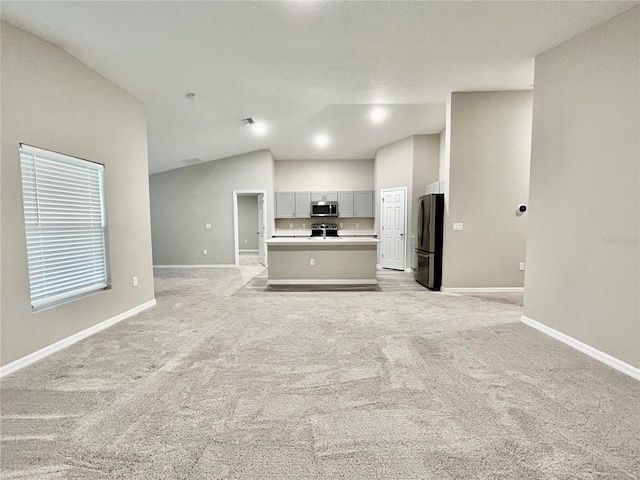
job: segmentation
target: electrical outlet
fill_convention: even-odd
[[[339,225],[341,229],[342,228],[344,227],[344,223],[342,222],[341,221]]]
[[[360,226],[360,224],[359,223],[355,223],[355,228],[359,228]]]
[[[525,264],[524,262],[520,262],[519,265],[519,271],[524,271],[525,269]]]
[[[134,276],[133,278],[132,276],[132,283],[133,287],[139,286],[138,285],[138,277]]]
[[[302,224],[302,228],[306,228],[306,223],[303,222]]]
[[[207,249],[204,249],[203,251],[203,255],[207,255],[208,253]]]
[[[453,223],[452,226],[453,231],[462,231],[463,229],[463,223]]]
[[[210,229],[212,228],[210,223],[206,223],[205,226],[206,229]]]
[[[247,239],[244,239],[244,243],[246,244],[247,243]]]
[[[309,260],[310,267],[311,266],[315,266],[315,258],[314,260],[313,258]]]
[[[293,228],[293,223],[289,223],[289,228]]]

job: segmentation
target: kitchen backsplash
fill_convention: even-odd
[[[295,218],[289,219],[283,218],[275,219],[275,225],[276,229],[310,229],[311,224],[322,223],[333,224],[333,223],[337,224],[339,229],[355,230],[359,229],[364,230],[373,230],[374,226],[374,218],[366,217],[361,218]]]

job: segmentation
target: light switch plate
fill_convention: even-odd
[[[210,223],[206,223],[205,226],[206,229],[211,229],[211,225]]]
[[[524,262],[520,262],[519,265],[519,271],[524,271],[525,269],[525,264]]]
[[[133,278],[132,276],[132,284],[134,287],[138,286],[138,277],[134,276]]]
[[[208,252],[207,249],[204,249],[203,251],[203,255],[207,255]]]
[[[452,225],[452,229],[455,231],[462,231],[463,229],[463,223],[453,223]]]

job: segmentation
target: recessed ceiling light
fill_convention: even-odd
[[[198,97],[197,93],[191,92],[190,92],[186,94],[186,98],[190,100],[194,100]]]
[[[255,134],[261,136],[265,134],[267,130],[267,128],[265,124],[261,122],[257,122],[252,125],[252,128]]]
[[[375,123],[379,123],[383,121],[386,117],[387,116],[387,112],[384,108],[380,107],[375,107],[371,110],[370,114],[371,120]]]
[[[320,148],[324,148],[328,146],[330,144],[330,140],[329,136],[323,133],[319,134],[315,137],[315,142],[316,146]]]

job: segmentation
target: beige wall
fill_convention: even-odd
[[[2,279],[1,302],[1,361],[3,365],[149,301],[154,298],[150,233],[146,126],[142,104],[56,46],[3,22],[1,30],[1,159],[1,201],[2,215],[1,248]],[[109,246],[112,289],[36,313],[31,312],[22,200],[19,146],[20,142],[105,164],[106,207],[109,226]],[[138,276],[140,286],[132,287],[132,276]]]
[[[374,186],[373,177],[373,159],[370,160],[279,160],[274,162],[275,168],[275,191],[311,191],[372,190]]]
[[[417,227],[417,205],[419,197],[426,194],[426,185],[439,180],[439,135],[418,135],[414,137],[413,174],[411,203],[411,216],[408,217],[411,227],[408,246],[411,254],[411,261],[406,267],[417,268],[417,257],[414,252],[415,247]]]
[[[266,199],[268,224],[266,237],[270,237],[273,230],[273,171],[273,158],[269,150],[254,152],[151,175],[150,180],[152,241],[154,265],[225,265],[234,264],[233,190],[266,191]],[[212,224],[211,230],[204,229],[207,222]],[[202,254],[206,248],[207,255]]]
[[[258,250],[258,205],[256,196],[238,196],[238,228],[239,250]]]
[[[475,288],[520,287],[524,286],[524,272],[518,270],[518,264],[525,261],[527,214],[521,215],[517,213],[518,204],[528,202],[532,103],[533,95],[531,91],[503,91],[497,92],[452,93],[451,97],[450,120],[447,125],[449,142],[448,203],[444,229],[443,288]],[[463,231],[452,231],[453,222],[463,224]]]
[[[450,142],[448,135],[449,130],[445,127],[439,136],[439,171],[438,169],[440,186],[440,193],[445,194],[445,209],[448,205],[448,193],[449,171],[449,159],[448,148],[447,146]],[[449,114],[447,118],[451,118]]]
[[[405,227],[409,236],[411,214],[410,210],[412,202],[408,200],[412,198],[413,174],[413,156],[414,152],[413,137],[409,137],[379,148],[376,152],[374,163],[375,201],[375,227],[379,238],[382,238],[381,231],[381,190],[385,189],[407,187],[407,215],[408,223]],[[411,267],[413,255],[411,249],[411,242],[406,243],[406,267]],[[381,264],[381,244],[378,248],[378,263]]]
[[[426,187],[429,183],[438,180],[439,142],[439,135],[419,135],[409,137],[379,148],[374,159],[375,207],[376,229],[380,238],[381,229],[380,218],[380,193],[382,189],[406,187],[407,191],[406,233],[405,238],[410,239],[406,243],[406,268],[412,268],[414,264],[414,245],[413,240],[415,230],[414,207],[418,196],[425,194]],[[380,247],[378,261],[380,264]]]
[[[536,58],[530,205],[524,315],[636,367],[640,367],[640,272],[639,239],[640,85],[640,6],[613,19]]]

